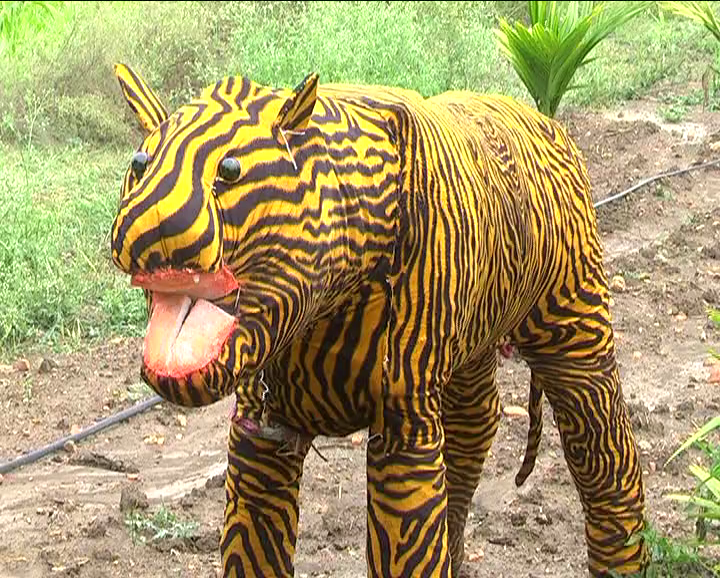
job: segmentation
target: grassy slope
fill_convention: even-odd
[[[122,175],[140,136],[112,75],[112,63],[119,60],[138,67],[172,109],[223,74],[240,74],[274,85],[294,85],[311,70],[320,71],[322,81],[352,81],[412,87],[425,95],[456,88],[505,93],[528,100],[525,90],[494,44],[492,29],[498,11],[519,13],[514,3],[496,2],[441,3],[437,2],[304,3],[238,3],[92,2],[75,4],[52,27],[19,46],[13,58],[0,56],[0,214],[0,346],[6,355],[21,345],[75,343],[80,339],[139,332],[144,320],[143,299],[110,267],[108,238]],[[685,21],[662,22],[647,15],[598,47],[597,60],[579,73],[578,82],[587,86],[568,95],[565,106],[605,106],[639,95],[659,82],[691,78],[697,81],[704,70],[696,64],[714,59],[714,40],[699,27]]]

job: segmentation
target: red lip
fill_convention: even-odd
[[[211,300],[218,299],[238,288],[237,281],[228,267],[224,264],[222,268],[216,273],[198,272],[187,269],[180,270],[170,269],[159,270],[151,273],[139,272],[133,275],[131,279],[131,286],[140,287],[155,292],[186,295],[192,298]]]

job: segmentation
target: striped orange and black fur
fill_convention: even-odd
[[[230,428],[225,525],[221,549],[226,576],[292,576],[298,517],[297,499],[308,442],[314,435],[343,435],[364,427],[371,429],[367,455],[367,567],[369,576],[456,576],[463,557],[463,533],[469,505],[498,424],[499,399],[495,382],[497,342],[508,335],[532,370],[531,429],[521,482],[532,467],[540,435],[539,408],[544,393],[554,409],[568,464],[584,507],[589,570],[593,576],[639,572],[648,562],[643,540],[627,543],[643,526],[644,490],[639,458],[619,382],[602,255],[586,170],[577,148],[559,124],[506,97],[453,92],[426,99],[411,91],[373,86],[319,85],[317,75],[309,75],[295,90],[271,89],[240,77],[225,78],[170,115],[138,74],[121,64],[115,68],[125,96],[148,134],[128,169],[112,234],[113,261],[124,272],[189,269],[209,273],[228,266],[239,288],[213,303],[236,317],[237,326],[214,361],[190,374],[168,379],[143,366],[143,377],[160,395],[175,403],[196,407],[235,393],[238,412]],[[279,429],[300,433],[303,442],[288,450],[288,441],[262,433]],[[227,158],[239,174],[219,169]]]

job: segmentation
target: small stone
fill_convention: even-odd
[[[357,447],[361,445],[363,441],[363,436],[362,432],[356,432],[352,434],[351,439],[351,444],[356,447]]]
[[[666,403],[662,403],[657,406],[656,407],[654,411],[659,414],[667,414],[670,412],[670,408],[668,404]]]
[[[152,434],[144,438],[144,443],[148,445],[164,445],[165,437],[161,435],[156,434]]]
[[[711,366],[710,373],[708,377],[708,383],[720,383],[720,365],[715,365]]]
[[[96,560],[104,562],[111,562],[120,557],[112,553],[112,551],[107,548],[103,548],[94,551],[93,556]]]
[[[205,484],[205,489],[222,488],[225,486],[226,477],[226,473],[222,472],[221,474],[218,474],[208,479]]]
[[[68,440],[63,444],[63,448],[65,452],[70,453],[74,453],[77,449],[76,443],[72,440]]]
[[[683,312],[679,312],[675,317],[675,319],[679,322],[681,322],[687,320],[687,315]]]
[[[649,465],[650,472],[655,473],[657,467],[656,462],[650,460]]]
[[[652,449],[652,447],[651,443],[646,440],[641,440],[638,442],[638,446],[641,451],[648,452]]]
[[[702,342],[706,342],[707,340],[707,334],[705,330],[702,330],[700,334],[699,339]]]
[[[638,351],[634,351],[633,353],[633,357],[634,359],[638,359],[642,358],[642,352]]]
[[[675,408],[679,411],[684,412],[692,412],[694,409],[694,403],[692,399],[687,399],[678,404],[677,408]]]
[[[121,489],[120,506],[121,513],[128,510],[141,509],[146,509],[149,507],[149,503],[146,494],[141,491],[137,486],[126,486]]]
[[[20,358],[13,363],[13,367],[15,371],[22,372],[26,372],[30,370],[30,364],[28,360],[23,358]]]
[[[220,528],[214,528],[201,532],[195,543],[195,547],[201,552],[206,553],[213,553],[217,551],[222,540],[222,534]]]
[[[88,525],[85,531],[86,536],[90,538],[97,538],[104,537],[107,533],[107,524],[98,518],[94,518]]]
[[[187,425],[187,418],[186,416],[182,414],[178,414],[177,416],[176,414],[176,423],[181,427],[185,428]]]
[[[482,560],[484,557],[484,551],[480,549],[478,549],[478,550],[469,554],[467,558],[469,563],[470,562],[476,562]]]
[[[165,426],[169,426],[171,425],[171,421],[169,416],[168,416],[163,413],[161,413],[156,415],[156,419],[161,425]]]
[[[44,358],[41,362],[39,367],[38,372],[42,374],[50,373],[54,369],[58,367],[57,363],[53,360],[49,358]]]
[[[623,276],[619,275],[615,275],[612,279],[610,285],[610,290],[618,293],[622,293],[626,291],[626,282]]]
[[[552,522],[551,518],[544,513],[539,514],[534,517],[537,524],[547,526],[552,524]]]
[[[528,417],[529,414],[525,408],[518,406],[505,406],[503,410],[504,415],[508,417]]]
[[[79,434],[82,430],[82,429],[79,425],[75,424],[73,424],[70,429],[70,431],[71,435],[75,435]]]
[[[703,364],[704,366],[708,367],[720,364],[720,359],[717,358],[713,356],[704,359]]]
[[[126,476],[129,481],[138,481],[140,477],[139,473],[128,473],[127,476]]]

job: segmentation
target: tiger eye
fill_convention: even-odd
[[[221,179],[228,182],[235,182],[241,177],[241,167],[239,161],[235,158],[230,157],[223,159],[219,167],[218,174]]]
[[[141,179],[146,169],[148,160],[148,155],[144,152],[137,152],[133,157],[131,163],[131,169],[134,175],[137,180]]]

